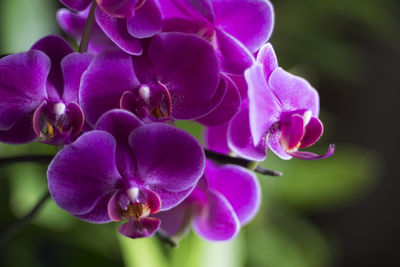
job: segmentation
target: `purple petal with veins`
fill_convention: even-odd
[[[235,115],[229,124],[228,131],[228,144],[231,150],[235,153],[240,156],[251,160],[262,161],[266,158],[266,150],[265,143],[262,139],[257,145],[255,145],[251,134],[249,118],[249,111],[248,102],[246,99],[242,104],[242,108],[240,112]]]
[[[285,111],[291,111],[305,109],[311,110],[313,117],[318,117],[319,111],[319,97],[317,92],[306,80],[302,78],[289,73],[285,71],[281,68],[276,68],[271,74],[268,81],[268,84],[272,91],[282,104],[282,109]]]
[[[24,117],[33,112],[47,96],[46,87],[46,82],[50,68],[50,60],[42,51],[29,51],[11,55],[0,59],[0,97],[1,101],[0,106],[0,130],[5,131],[10,129],[19,121]]]
[[[135,15],[127,20],[127,29],[130,35],[134,37],[142,39],[143,38],[148,38],[153,36],[158,33],[162,31],[162,20],[160,8],[155,0],[141,0],[145,3],[136,11]]]
[[[262,65],[254,65],[245,71],[245,78],[248,85],[249,107],[249,116],[251,133],[254,145],[258,144],[270,129],[273,124],[278,121],[281,111],[281,106],[279,100],[274,96],[273,92],[269,89],[264,76]]]
[[[227,134],[229,123],[225,123],[218,126],[210,127],[206,127],[203,134],[203,139],[205,143],[206,148],[216,152],[224,154],[228,154],[230,151],[227,141]]]
[[[206,239],[214,241],[228,240],[233,238],[240,232],[240,223],[234,210],[230,204],[222,194],[215,190],[211,189],[206,193],[206,202],[194,216],[193,223],[193,230],[199,235]]]
[[[233,208],[242,226],[247,223],[255,216],[259,209],[261,202],[261,188],[257,178],[254,172],[242,167],[234,165],[215,166],[211,163],[207,162],[206,173],[209,187],[221,193],[228,201]]]
[[[139,0],[97,0],[97,3],[100,8],[106,13],[114,17],[121,18],[129,18],[135,15],[135,7],[138,1]]]
[[[66,147],[58,153],[49,166],[48,171],[48,182],[50,192],[56,204],[73,215],[81,215],[86,214],[95,208],[100,199],[109,193],[114,191],[122,180],[115,166],[115,155],[116,145],[115,140],[109,133],[95,130],[82,135],[72,144]]]
[[[212,47],[206,42],[200,38],[195,36],[179,33],[162,33],[155,36],[152,41],[149,48],[149,57],[153,64],[158,79],[162,84],[166,86],[171,95],[172,107],[172,117],[179,119],[192,119],[204,115],[214,109],[221,99],[224,93],[218,97],[217,101],[214,100],[219,82],[219,67],[216,55]],[[208,104],[206,110],[201,106]],[[214,105],[210,105],[206,102],[210,102]]]
[[[137,171],[137,176],[141,178],[144,185],[156,185],[166,190],[175,192],[187,189],[197,182],[203,172],[205,159],[203,150],[196,140],[189,134],[181,130],[169,125],[158,123],[154,123],[136,128],[130,135],[129,142],[136,159],[138,168]]]
[[[119,47],[126,52],[133,55],[138,55],[142,54],[143,50],[142,49],[142,45],[140,40],[130,35],[127,29],[126,19],[115,18],[103,12],[100,8],[96,8],[95,14],[96,20],[99,25],[109,38]]]
[[[43,52],[50,58],[51,62],[51,67],[49,75],[47,79],[47,85],[46,87],[49,98],[60,99],[63,94],[64,88],[64,79],[62,73],[61,64],[61,60],[73,51],[69,44],[65,40],[58,36],[54,35],[50,35],[41,39],[34,44],[31,48],[31,50],[39,50]]]
[[[79,89],[82,75],[86,70],[91,62],[93,58],[93,56],[89,54],[85,53],[72,53],[63,58],[61,62],[61,66],[62,72],[64,79],[64,91],[62,97],[63,100],[67,103],[74,101],[78,103]]]
[[[142,218],[137,221],[131,220],[122,225],[119,229],[119,232],[123,235],[130,238],[139,238],[152,236],[157,230],[162,222],[157,218],[149,217],[144,217],[146,218]]]
[[[88,69],[82,77],[82,82],[80,90],[80,102],[86,116],[87,122],[92,126],[94,126],[101,115],[109,110],[120,107],[120,100],[123,93],[128,90],[134,90],[140,86],[132,67],[132,61],[129,55],[117,50],[110,50],[102,53],[95,57]],[[107,102],[103,100],[107,98]]]
[[[226,92],[220,104],[212,111],[205,116],[196,120],[206,126],[216,126],[228,122],[240,109],[241,100],[238,89],[234,83],[229,77],[225,76],[221,76],[220,82],[226,82],[227,86]]]
[[[272,32],[274,24],[274,14],[272,5],[269,1],[261,0],[213,0],[212,3],[215,16],[215,26],[223,30],[241,42],[251,52],[256,52],[263,44],[267,42]]]

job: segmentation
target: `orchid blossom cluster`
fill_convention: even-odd
[[[330,156],[334,149],[333,144],[323,156],[299,150],[311,146],[322,136],[323,127],[319,118],[319,97],[317,91],[304,79],[289,73],[279,67],[272,45],[268,42],[274,26],[274,12],[271,3],[267,0],[59,0],[67,7],[58,11],[57,20],[62,29],[78,41],[88,40],[88,51],[75,52],[63,38],[53,35],[45,37],[33,45],[29,51],[6,56],[0,60],[0,142],[20,144],[36,141],[61,147],[48,167],[48,186],[52,197],[58,206],[74,216],[92,223],[124,222],[119,229],[120,234],[131,238],[148,237],[160,229],[172,236],[182,234],[191,226],[196,234],[206,239],[216,241],[233,239],[242,227],[256,215],[261,201],[261,188],[253,170],[232,164],[220,164],[205,158],[204,148],[228,156],[242,158],[256,162],[264,161],[268,149],[282,158],[318,159]],[[187,132],[174,126],[177,120],[192,120],[204,126],[203,146]]]

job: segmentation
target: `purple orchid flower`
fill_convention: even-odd
[[[159,2],[165,19],[163,31],[177,31],[195,34],[209,41],[215,48],[219,57],[222,71],[232,74],[243,74],[244,70],[254,64],[253,58],[251,54],[256,52],[263,44],[267,42],[272,32],[274,24],[274,15],[273,8],[270,2],[266,0],[164,0]]]
[[[99,6],[101,8],[96,8],[95,15],[97,22],[109,38],[118,46],[127,53],[134,55],[140,55],[143,51],[141,39],[151,37],[162,31],[162,22],[161,11],[158,2],[154,0],[136,0],[124,1],[112,0],[102,1],[98,0]],[[111,5],[116,5],[120,4],[121,8],[113,12],[110,11],[114,8],[105,7],[106,2]],[[130,16],[122,13],[131,13]],[[129,6],[125,8],[121,5]],[[117,12],[120,16],[116,16]]]
[[[334,145],[330,145],[327,153],[320,156],[314,153],[298,150],[312,145],[321,137],[323,130],[322,124],[318,118],[319,108],[319,97],[317,92],[306,80],[288,73],[278,66],[277,59],[271,45],[267,44],[258,52],[257,63],[246,71],[245,76],[248,86],[248,100],[243,101],[241,111],[231,120],[228,131],[228,142],[231,149],[240,156],[259,161],[265,160],[266,148],[270,148],[276,154],[283,159],[289,159],[293,157],[303,159],[320,159],[328,157],[334,153]]]
[[[192,227],[196,234],[206,239],[214,241],[223,241],[233,239],[239,232],[241,227],[250,221],[256,214],[259,208],[261,200],[261,191],[259,183],[254,173],[244,168],[234,165],[216,166],[212,162],[207,161],[205,173],[194,190],[187,199],[178,206],[168,211],[159,213],[155,216],[161,219],[161,228],[169,235],[178,235],[185,230],[193,219]]]
[[[2,100],[0,104],[0,141],[17,144],[31,142],[37,137],[41,138],[43,142],[55,145],[61,145],[71,142],[80,134],[84,124],[84,115],[78,103],[78,93],[81,76],[88,66],[92,59],[92,55],[74,53],[71,47],[60,37],[51,35],[44,38],[35,43],[30,51],[11,55],[0,60],[0,96]]]
[[[147,121],[164,121],[168,119],[195,119],[203,116],[212,111],[221,101],[226,91],[227,83],[220,80],[219,65],[214,51],[210,45],[202,39],[195,36],[179,33],[161,33],[152,38],[147,54],[140,57],[133,57],[121,51],[115,50],[106,51],[95,58],[89,68],[82,77],[82,84],[80,92],[80,100],[88,123],[93,127],[100,116],[110,109],[121,108],[131,111],[140,118]]]
[[[129,220],[119,228],[120,233],[131,238],[145,237],[153,234],[158,228],[160,224],[160,219],[149,216],[160,210],[167,210],[177,205],[189,195],[203,173],[205,162],[204,152],[198,142],[189,134],[170,125],[159,123],[143,124],[135,115],[123,110],[112,110],[103,115],[96,126],[96,130],[85,133],[70,145],[66,146],[58,153],[49,166],[48,173],[49,190],[56,204],[74,216],[93,223],[104,223],[112,221]]]
[[[65,8],[58,10],[57,15],[57,21],[60,26],[66,33],[74,38],[79,42],[82,36],[90,8],[90,6],[84,10],[77,13]],[[106,49],[116,47],[116,46],[105,34],[95,21],[91,32],[90,39],[88,46],[88,52],[92,54],[97,54]]]

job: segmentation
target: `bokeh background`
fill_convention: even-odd
[[[325,126],[325,134],[313,150],[322,153],[329,143],[335,143],[337,150],[331,158],[319,161],[279,160],[270,153],[264,166],[284,172],[281,178],[259,177],[263,188],[263,202],[258,216],[248,225],[243,228],[238,238],[231,242],[219,243],[206,242],[191,234],[181,240],[178,248],[172,249],[153,238],[141,240],[131,240],[117,235],[117,224],[95,225],[79,221],[58,208],[53,201],[49,200],[34,221],[0,248],[0,266],[59,266],[196,267],[273,267],[400,266],[400,181],[397,155],[399,151],[398,118],[400,79],[400,5],[398,0],[273,0],[276,14],[276,26],[271,40],[282,67],[307,79],[318,89],[321,97],[321,116]],[[55,21],[55,11],[62,6],[55,0],[0,0],[0,54],[25,51],[38,39],[50,33],[62,34]],[[46,165],[21,163],[0,167],[0,234],[16,219],[27,214],[46,191]],[[0,157],[19,155],[56,153],[55,149],[41,144],[14,146],[0,144]],[[200,126],[180,122],[180,126],[199,136]]]

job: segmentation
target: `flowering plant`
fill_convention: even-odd
[[[60,0],[70,9],[61,9],[56,16],[60,26],[80,43],[79,52],[74,52],[70,45],[60,37],[51,35],[38,40],[29,51],[6,56],[0,60],[0,142],[20,144],[37,141],[61,148],[48,166],[47,176],[49,191],[56,204],[73,216],[92,223],[106,223],[112,221],[126,221],[118,228],[121,234],[130,238],[146,237],[159,233],[172,237],[179,237],[192,225],[194,232],[205,239],[217,241],[232,239],[257,213],[261,200],[261,189],[254,172],[277,176],[282,174],[258,166],[266,157],[267,150],[271,150],[281,158],[320,159],[329,157],[335,151],[332,144],[324,156],[298,150],[313,145],[323,134],[323,126],[319,118],[319,97],[317,91],[304,79],[289,73],[279,67],[273,47],[268,41],[274,27],[274,14],[272,4],[266,0],[87,0]],[[186,131],[174,126],[178,120],[194,121],[204,126],[204,146]]]

